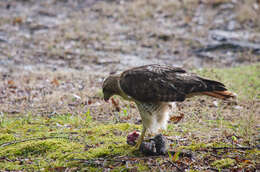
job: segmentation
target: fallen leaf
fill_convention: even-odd
[[[120,109],[118,101],[117,103],[112,97],[111,99],[112,103],[118,113],[119,111],[120,113]]]
[[[253,163],[249,160],[245,160],[247,159],[243,160],[243,162],[248,164],[252,164]]]
[[[12,80],[8,80],[8,88],[16,89],[18,87],[15,86],[15,82]]]
[[[181,112],[180,116],[172,116],[170,119],[170,121],[174,122],[175,124],[179,122],[184,116],[183,112],[182,114]]]
[[[175,154],[171,157],[173,158],[171,158],[173,162],[174,162],[178,161],[180,152],[175,152]]]
[[[237,105],[232,107],[234,107],[234,109],[240,110],[244,109],[242,108],[244,107]]]
[[[79,101],[81,98],[81,97],[75,94],[73,94],[74,98],[78,99]]]
[[[22,22],[22,18],[20,17],[15,17],[13,21],[14,26],[16,24],[21,24]]]
[[[57,79],[55,77],[51,82],[53,85],[58,86],[59,86],[59,83]]]

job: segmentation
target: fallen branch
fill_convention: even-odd
[[[0,157],[0,161],[5,160],[5,161],[12,162],[16,161],[17,160],[12,160],[6,157]]]
[[[220,172],[219,171],[219,169],[210,167],[206,169],[209,170]]]
[[[33,138],[22,140],[14,141],[10,142],[6,142],[0,145],[0,147],[3,147],[8,146],[14,144],[25,142],[29,141],[40,140],[55,139],[62,139],[75,140],[80,141],[77,139],[71,139],[67,137],[43,137],[41,138]]]
[[[204,151],[208,152],[214,150],[246,150],[259,149],[256,147],[207,147],[209,148],[204,148],[196,150],[197,151]]]
[[[257,148],[255,147],[212,147],[211,149],[215,150],[219,150],[223,149],[226,150],[224,149],[238,150],[251,150]]]
[[[172,161],[168,160],[167,162],[168,162],[177,169],[177,171],[183,172],[184,170],[179,167],[174,163]]]

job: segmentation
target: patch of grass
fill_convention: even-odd
[[[236,161],[233,159],[227,158],[225,159],[217,160],[212,163],[211,165],[219,169],[227,168],[235,165]]]
[[[16,170],[29,169],[34,170],[68,166],[76,166],[71,161],[78,158],[89,159],[111,156],[122,155],[132,155],[133,148],[126,144],[126,134],[141,127],[126,123],[116,124],[109,124],[105,125],[91,121],[89,111],[85,115],[74,116],[70,114],[62,115],[56,115],[50,118],[40,117],[25,117],[26,121],[22,117],[16,118],[10,118],[8,123],[4,124],[5,128],[1,128],[0,141],[0,157],[6,159],[7,163],[3,162],[0,162],[0,168],[7,170]],[[9,129],[12,131],[10,135]]]
[[[42,141],[43,140],[35,141],[27,141],[22,143],[18,143],[11,146],[5,146],[5,149],[1,150],[0,152],[0,156],[5,156],[10,158],[21,157],[27,157],[36,155],[39,156],[45,156],[47,155],[53,158],[60,158],[56,156],[62,153],[70,152],[74,149],[79,149],[80,145],[76,143],[66,141],[66,140],[61,139],[57,139],[53,140],[54,139],[48,139],[50,140],[46,140]]]
[[[15,139],[14,135],[9,134],[7,133],[3,133],[5,134],[0,134],[0,146],[3,142],[4,143],[8,141],[14,141]]]
[[[258,15],[259,9],[254,8],[254,4],[256,4],[256,1],[252,0],[246,0],[248,1],[238,3],[237,7],[236,5],[236,10],[235,12],[237,13],[237,17],[238,21],[242,23],[247,21],[251,21],[257,24],[259,24],[260,21]]]
[[[7,170],[28,170],[35,171],[57,169],[73,169],[91,171],[97,171],[101,169],[102,163],[107,168],[113,169],[115,171],[126,171],[132,168],[142,171],[147,171],[152,169],[147,160],[131,158],[130,157],[140,157],[141,155],[134,151],[133,147],[126,144],[126,138],[128,133],[134,130],[141,130],[141,125],[137,125],[129,123],[118,123],[116,124],[111,121],[102,122],[95,120],[97,116],[102,115],[101,111],[95,111],[88,107],[84,113],[76,115],[68,113],[64,114],[53,114],[46,116],[36,116],[33,114],[24,114],[12,115],[1,113],[0,129],[0,169]],[[259,163],[259,150],[254,149],[246,151],[218,150],[215,154],[220,157],[216,159],[211,156],[212,152],[203,152],[203,150],[211,149],[213,147],[236,147],[237,143],[243,146],[253,146],[257,144],[257,132],[256,125],[259,120],[257,115],[253,113],[258,111],[259,88],[260,84],[259,77],[259,64],[254,65],[226,69],[204,69],[197,72],[201,75],[209,78],[219,80],[225,83],[230,90],[238,93],[238,101],[235,106],[241,106],[242,109],[234,109],[234,105],[219,101],[217,107],[211,106],[214,99],[206,97],[196,97],[186,101],[181,104],[181,113],[185,114],[183,119],[177,124],[169,123],[168,130],[163,133],[172,139],[177,141],[172,143],[170,148],[181,152],[184,150],[195,152],[200,155],[198,161],[194,162],[194,166],[198,166],[200,162],[207,161],[210,166],[216,168],[232,168],[236,162],[240,167],[246,167],[250,166],[243,159],[250,160],[251,166]],[[124,105],[120,112],[123,119],[130,120],[124,116],[131,116],[133,107],[125,104],[118,98],[120,105]],[[129,162],[139,162],[138,166],[131,163],[127,165],[119,161],[108,161],[116,157],[129,157]],[[156,162],[163,165],[167,162],[162,158],[157,158]],[[238,157],[243,160],[238,161],[228,157]],[[179,157],[177,162],[182,161],[184,157]],[[87,162],[82,162],[77,159],[83,159]],[[149,161],[154,164],[153,157]],[[103,162],[104,158],[108,160],[107,162]],[[119,113],[111,111],[108,113]]]

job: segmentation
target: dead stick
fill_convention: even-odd
[[[183,172],[184,170],[179,167],[174,163],[172,161],[168,160],[169,163],[174,166],[177,170],[178,171]]]
[[[212,147],[211,149],[215,150],[226,149],[232,149],[245,150],[251,150],[255,148],[256,147]]]

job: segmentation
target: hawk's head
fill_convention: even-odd
[[[103,89],[104,100],[107,101],[108,101],[110,97],[116,94],[119,94],[119,90],[118,85],[119,76],[117,75],[111,75],[105,79],[103,83],[102,89]]]

